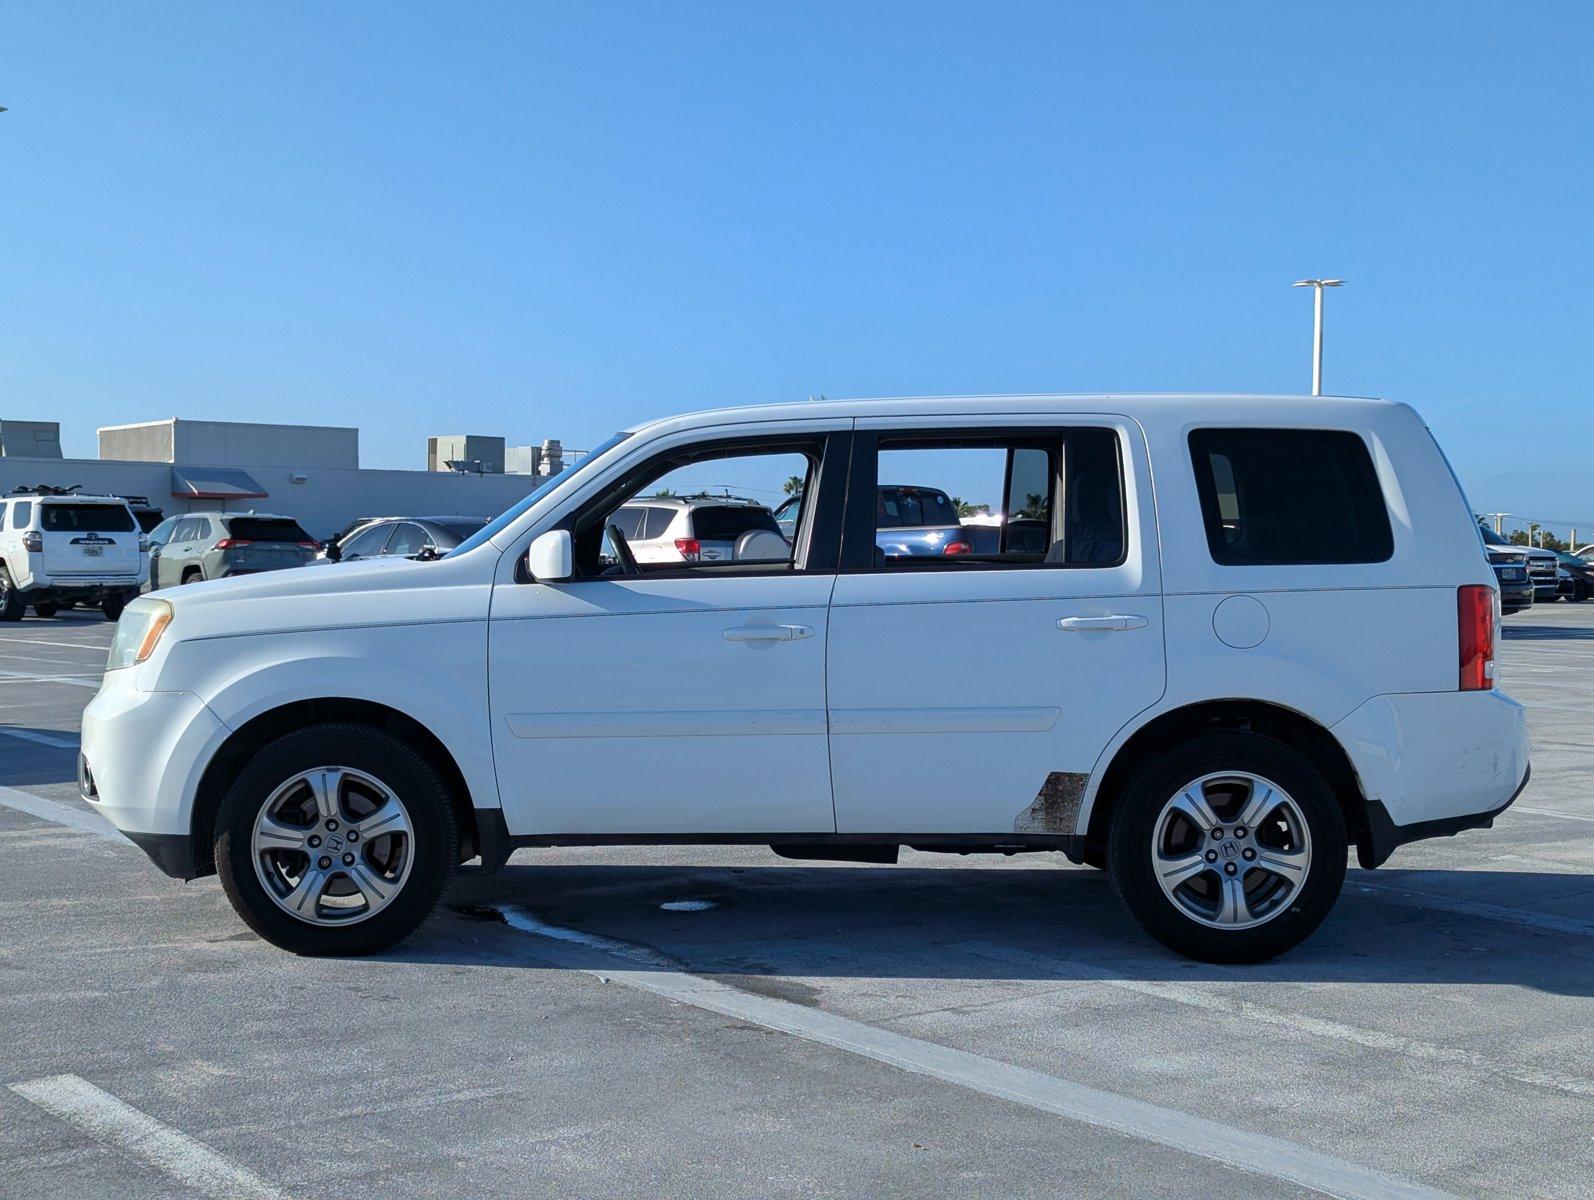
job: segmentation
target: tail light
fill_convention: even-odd
[[[1495,591],[1490,585],[1462,585],[1457,592],[1458,613],[1459,691],[1488,690],[1495,685],[1495,657],[1496,617]]]
[[[148,553],[150,549],[150,544],[147,537],[141,536],[138,540],[138,549],[139,553]]]
[[[31,553],[42,553],[42,534],[37,531],[27,531],[23,534],[22,543],[25,551]]]
[[[674,540],[674,545],[685,561],[692,562],[698,561],[701,551],[701,545],[698,539],[692,538],[678,538]]]
[[[246,547],[253,544],[253,539],[222,538],[216,542],[214,548],[220,550],[225,550],[236,548]]]
[[[297,542],[296,545],[300,548],[318,551],[322,548],[321,543],[311,540]]]
[[[945,544],[942,551],[943,555],[950,556],[972,554],[972,548],[970,544],[961,540],[955,540]]]

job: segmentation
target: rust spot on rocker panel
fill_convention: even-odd
[[[1074,834],[1083,796],[1089,781],[1088,773],[1054,771],[1049,774],[1031,804],[1016,817],[1012,830],[1017,833]]]

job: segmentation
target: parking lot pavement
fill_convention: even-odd
[[[0,1177],[0,1194],[26,1196],[592,1195],[1227,1196],[1586,1196],[1594,1170],[1594,842],[1594,605],[1554,604],[1507,619],[1501,678],[1529,707],[1535,777],[1497,828],[1404,848],[1378,872],[1350,871],[1342,904],[1313,940],[1263,967],[1219,968],[1180,961],[1147,942],[1118,907],[1102,874],[1046,856],[960,858],[907,853],[895,867],[795,863],[752,848],[521,851],[498,877],[461,877],[440,917],[396,953],[361,961],[291,959],[246,933],[214,881],[170,882],[76,798],[72,775],[79,715],[93,688],[112,628],[94,613],[0,627]]]

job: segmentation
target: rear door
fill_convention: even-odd
[[[41,567],[49,576],[67,579],[74,577],[138,576],[140,568],[139,542],[142,535],[129,508],[120,502],[68,501],[45,501],[40,503],[39,523],[42,537]]]
[[[903,422],[875,419],[859,421],[840,575],[832,603],[827,676],[838,833],[1073,835],[1083,789],[1098,757],[1120,727],[1160,698],[1166,684],[1160,571],[1145,447],[1137,425],[1120,416],[1039,416]],[[876,477],[919,480],[988,509],[1003,520],[994,553],[879,555]]]

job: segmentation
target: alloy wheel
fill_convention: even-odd
[[[1151,851],[1153,871],[1165,896],[1189,918],[1216,929],[1235,930],[1258,927],[1287,910],[1305,884],[1311,864],[1311,835],[1304,813],[1295,800],[1278,785],[1247,771],[1208,774],[1187,784],[1165,803],[1156,820]]]
[[[370,774],[343,766],[324,766],[298,772],[276,788],[260,808],[251,837],[251,856],[259,883],[282,911],[310,924],[326,926],[355,924],[376,915],[397,896],[408,879],[414,858],[414,830],[408,810],[391,788]]]

